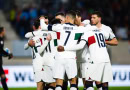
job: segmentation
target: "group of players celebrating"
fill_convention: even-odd
[[[27,44],[25,44],[24,48],[27,49],[31,46],[32,51],[34,78],[34,79],[37,84],[37,90],[41,90],[45,89],[46,86],[48,90],[67,90],[66,84],[69,80],[70,84],[70,90],[78,90],[78,78],[82,78],[83,83],[84,87],[84,90],[94,90],[93,86],[93,82],[95,82],[98,89],[99,90],[108,90],[108,82],[110,82],[113,80],[112,69],[109,56],[107,50],[106,46],[111,45],[115,46],[119,43],[118,42],[113,32],[110,27],[105,25],[101,23],[102,17],[101,12],[97,11],[93,12],[91,16],[91,24],[89,20],[87,20],[81,21],[82,18],[80,13],[81,12],[72,10],[65,13],[58,13],[56,14],[54,19],[48,23],[48,19],[46,16],[42,16],[34,21],[33,27],[34,31],[30,32],[29,32],[24,36],[29,39]]]

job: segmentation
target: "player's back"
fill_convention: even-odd
[[[94,62],[110,62],[109,56],[106,48],[105,39],[108,39],[109,35],[108,33],[98,30],[92,30],[90,31],[85,33],[83,37],[87,42],[89,48],[90,54],[90,59]]]
[[[77,26],[72,24],[66,23],[68,24],[64,24],[63,27],[64,28],[58,31],[57,32],[57,36],[58,46],[72,46],[77,44],[79,39],[80,39],[83,32],[82,30],[80,31],[79,31]],[[63,52],[57,52],[56,58],[76,58],[76,51],[65,51]]]

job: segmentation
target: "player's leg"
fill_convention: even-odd
[[[8,90],[8,87],[6,82],[6,78],[5,74],[2,74],[1,77],[1,83],[4,90]]]
[[[56,79],[56,86],[55,90],[62,90],[63,80],[64,79]]]
[[[108,82],[102,83],[98,81],[94,82],[96,83],[96,86],[98,90],[108,90]]]
[[[85,78],[82,78],[83,83],[84,87],[84,90],[86,90],[86,82]]]
[[[78,79],[76,79],[77,73],[77,67],[76,60],[74,59],[68,59],[67,58],[65,67],[66,73],[70,82],[70,90],[77,90],[76,80]]]
[[[76,62],[77,66],[77,74],[76,79],[77,77],[76,81],[76,85],[77,89],[78,90],[78,88],[79,78],[81,78],[81,71],[80,67],[81,63],[80,62]]]
[[[41,82],[37,82],[37,90],[43,90],[44,86],[44,82],[40,81]]]
[[[56,80],[56,86],[55,90],[62,90],[63,81],[65,73],[64,62],[66,60],[62,59],[63,60],[56,60],[54,65],[56,66],[53,68],[54,72],[53,70],[53,75]]]
[[[56,82],[52,83],[51,83],[48,85],[48,89],[46,90],[55,90],[56,84]]]
[[[68,81],[63,81],[63,83],[62,90],[67,90],[68,88]]]
[[[108,90],[108,82],[104,82],[103,84],[102,82],[102,90]]]
[[[86,84],[85,84],[86,82],[85,77],[86,79],[87,69],[87,63],[85,62],[86,63],[81,63],[80,68],[81,69],[80,72],[81,72],[81,76],[79,76],[83,79],[82,80],[84,86],[84,90],[86,90]]]
[[[96,86],[98,90],[102,90],[102,83],[98,81],[95,81]]]
[[[62,89],[63,90],[67,90],[68,88],[68,78],[66,72],[64,78]]]
[[[56,86],[56,82],[54,78],[53,77],[53,67],[51,66],[43,65],[44,70],[43,75],[43,81],[44,79],[47,84],[46,85],[47,90],[54,90]]]
[[[86,85],[85,86],[86,90],[94,90],[93,85],[93,81],[86,81],[85,83]]]
[[[104,71],[102,77],[102,90],[108,90],[108,82],[109,82],[113,81],[113,77],[111,63],[109,62],[107,63],[105,63],[104,66]]]
[[[6,77],[4,73],[4,71],[1,65],[0,67],[0,71],[1,83],[4,90],[8,90],[8,87],[6,81]]]
[[[69,80],[70,82],[70,90],[77,90],[77,87],[76,83],[77,79],[75,78],[73,78]]]

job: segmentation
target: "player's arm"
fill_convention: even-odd
[[[48,44],[49,41],[47,40],[46,39],[41,47],[37,47],[38,53],[41,54],[45,49]]]
[[[42,30],[54,31],[58,31],[62,29],[63,29],[63,25],[59,24],[49,25],[51,24],[47,25],[46,26],[44,19],[42,18],[40,18],[40,25]]]
[[[32,31],[34,32],[29,32],[25,34],[25,38],[31,38],[35,36],[39,35],[39,32]],[[42,34],[42,31],[41,32]]]
[[[0,53],[6,56],[8,56],[8,60],[9,59],[13,58],[13,54],[11,53],[7,53],[3,48],[1,44],[0,45]]]
[[[109,27],[110,32],[109,30],[109,37],[107,41],[106,39],[106,44],[114,46],[117,46],[118,44],[118,39],[117,41],[116,37],[113,32],[111,28]]]
[[[104,41],[106,42],[106,44],[114,46],[117,46],[118,44],[118,40],[115,38],[111,39],[113,40],[108,40]]]
[[[85,45],[87,43],[85,41],[81,40],[78,44],[71,46],[58,46],[57,49],[59,52],[66,51],[74,51],[82,49]]]
[[[43,45],[40,46],[42,47],[37,47],[38,53],[40,53],[41,54],[45,49],[49,42],[52,38],[50,34],[47,35],[49,36],[47,36],[45,41],[44,41]]]
[[[26,50],[30,47],[31,47],[35,46],[35,42],[31,39],[29,39],[28,44],[27,42],[24,46],[25,51]]]
[[[10,53],[7,53],[3,48],[1,44],[0,47],[0,53],[6,56],[10,55],[8,54]]]

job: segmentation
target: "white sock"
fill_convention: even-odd
[[[62,90],[62,88],[60,87],[56,87],[55,90]]]
[[[102,90],[102,87],[101,87],[96,90]]]
[[[77,90],[77,88],[75,87],[71,87],[70,90]]]
[[[90,87],[85,90],[94,90],[94,88],[92,87]]]
[[[54,90],[51,88],[47,89],[50,90]]]

